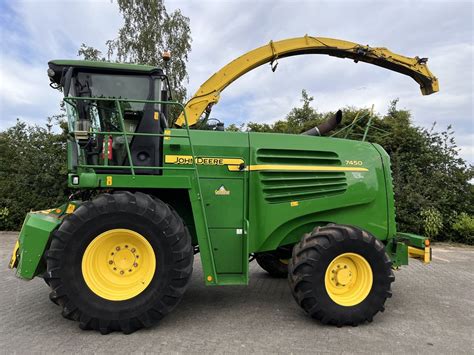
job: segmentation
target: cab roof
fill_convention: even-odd
[[[114,63],[102,61],[76,60],[50,60],[48,65],[52,64],[56,66],[71,67],[84,68],[107,69],[119,70],[132,71],[136,71],[149,73],[156,70],[162,70],[159,68],[147,65],[143,65],[124,63]]]
[[[93,71],[118,72],[142,74],[154,74],[163,75],[163,72],[160,68],[148,65],[144,65],[125,63],[114,63],[102,61],[76,60],[52,60],[48,62],[48,68],[54,71],[54,75],[50,75],[50,80],[58,84],[60,83],[63,76],[69,67],[80,69],[88,69]]]

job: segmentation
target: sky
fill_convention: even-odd
[[[439,131],[452,124],[462,158],[474,164],[473,73],[474,52],[473,29],[473,1],[402,1],[343,1],[223,0],[177,1],[167,0],[165,3],[169,12],[180,8],[184,15],[189,17],[193,42],[188,64],[189,82],[187,86],[189,96],[209,77],[230,61],[250,50],[276,40],[307,35],[342,39],[375,47],[386,47],[394,52],[408,56],[429,57],[428,67],[439,78],[440,92],[422,97],[418,84],[409,77],[364,63],[320,55],[297,56],[280,60],[277,71],[273,74],[268,65],[261,66],[237,80],[222,93],[220,102],[213,108],[212,116],[226,123],[271,122],[284,118],[291,108],[301,105],[301,90],[305,89],[314,97],[313,106],[320,111],[333,111],[346,106],[369,107],[373,104],[377,112],[384,114],[391,100],[399,98],[399,107],[411,110],[416,125],[428,128],[436,121]],[[47,117],[58,113],[61,94],[49,87],[49,80],[46,74],[47,62],[52,59],[77,59],[77,51],[82,42],[105,51],[105,41],[115,38],[123,21],[116,2],[108,0],[0,0],[0,131],[15,124],[17,118],[33,124],[45,124]]]

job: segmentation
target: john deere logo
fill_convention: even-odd
[[[226,189],[224,185],[222,185],[216,190],[215,191],[215,195],[225,196],[230,195],[231,192],[230,191]]]
[[[197,165],[214,165],[212,166],[233,165],[238,166],[244,163],[244,160],[239,158],[212,157],[196,157],[194,163]],[[188,155],[165,155],[165,163],[169,164],[184,165],[189,165],[193,164],[193,157]]]

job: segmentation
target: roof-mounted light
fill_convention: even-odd
[[[166,62],[168,62],[171,58],[171,52],[166,50],[166,52],[165,50],[162,54],[162,59]]]

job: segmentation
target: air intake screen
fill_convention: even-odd
[[[344,172],[322,172],[288,171],[277,171],[277,166],[275,171],[260,171],[259,175],[265,199],[269,202],[277,203],[298,200],[326,197],[346,192],[347,186],[346,177]],[[341,164],[337,154],[333,152],[294,150],[264,149],[260,149],[257,153],[257,163],[268,165],[287,165],[310,166],[340,166]]]

